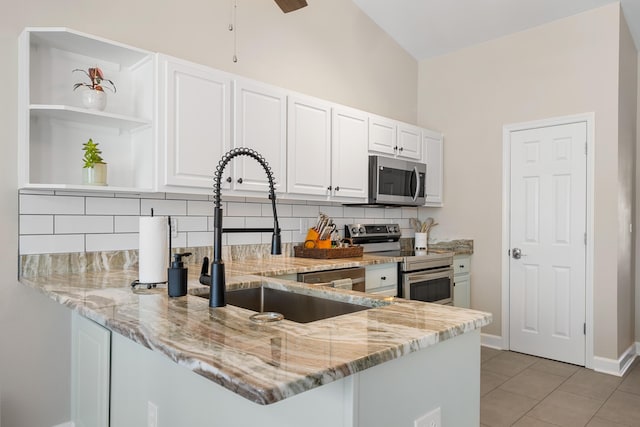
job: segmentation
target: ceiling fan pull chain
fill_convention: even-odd
[[[234,63],[238,63],[237,52],[237,0],[233,0],[231,12],[231,22],[228,27],[229,31],[234,32],[233,37],[233,55],[232,59]]]

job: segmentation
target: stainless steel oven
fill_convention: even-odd
[[[424,251],[402,250],[399,242],[400,236],[400,228],[398,224],[350,224],[345,226],[345,236],[364,247],[365,253],[402,257],[403,261],[399,263],[398,284],[398,296],[409,299],[441,304],[453,304],[453,252],[445,252],[437,253]]]
[[[453,302],[453,269],[450,264],[449,266],[438,267],[414,271],[401,271],[402,278],[401,282],[402,290],[401,296],[408,299],[434,303],[451,305]]]

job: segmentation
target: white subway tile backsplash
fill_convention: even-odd
[[[43,234],[53,234],[53,215],[20,215],[19,233],[20,235]]]
[[[141,215],[150,215],[152,207],[153,208],[155,216],[165,216],[170,215],[172,216],[187,215],[187,200],[141,200]]]
[[[361,218],[365,217],[365,209],[366,208],[362,207],[344,206],[344,216],[346,217]],[[368,208],[371,209],[375,209],[373,208]]]
[[[261,233],[228,233],[226,235],[227,241],[227,245],[257,244],[262,243]]]
[[[206,232],[208,228],[206,216],[186,216],[182,217],[176,217],[177,221],[177,230],[180,232]]]
[[[214,203],[210,201],[199,201],[187,200],[187,215],[191,215],[212,216],[214,211]]]
[[[71,216],[67,215],[56,215],[54,221],[54,228],[55,234],[85,234],[112,233],[114,230],[114,220],[112,216],[83,216],[75,215]]]
[[[226,216],[244,216],[248,217],[251,216],[258,217],[262,215],[262,211],[261,204],[257,203],[249,203],[227,202],[227,209],[225,213]]]
[[[106,198],[86,197],[86,215],[140,215],[140,199],[112,198]]]
[[[84,252],[85,248],[84,235],[36,235],[20,236],[19,242],[20,246],[20,254],[36,254],[57,253]]]
[[[139,241],[139,237],[138,233],[118,233],[114,234],[86,234],[86,252],[109,251],[138,249]]]
[[[42,195],[29,195],[25,194],[20,196],[20,214],[84,214],[85,210],[85,197],[54,196]]]
[[[286,204],[277,203],[276,206],[278,218],[287,217],[292,217],[292,205]],[[262,204],[262,216],[272,216],[272,212],[273,212],[271,204]]]
[[[185,246],[191,247],[195,247],[212,246],[213,242],[214,232],[187,232],[187,245]]]
[[[293,205],[292,210],[292,216],[297,217],[317,217],[321,209],[316,205]]]
[[[139,228],[140,216],[115,216],[114,227],[114,231],[117,233],[128,233],[132,232],[137,233],[139,232]]]
[[[213,204],[211,196],[161,193],[152,195],[88,193],[75,193],[29,192],[21,191],[20,196],[20,249],[22,254],[122,250],[138,248],[139,215],[148,215],[152,206],[156,215],[170,215],[176,219],[178,235],[172,238],[172,247],[209,246],[213,244]],[[320,203],[302,200],[278,200],[277,208],[283,242],[303,242],[308,228],[314,225],[321,211],[333,218],[342,236],[345,224],[358,223],[399,223],[405,236],[414,235],[408,220],[424,212],[416,208],[398,208],[384,209],[344,206],[337,202]],[[222,204],[224,216],[223,224],[225,228],[273,227],[272,206],[266,198],[224,195]],[[222,245],[232,245],[270,243],[272,233],[225,233],[222,237]]]
[[[247,217],[245,223],[247,228],[273,228],[273,218],[269,217]]]

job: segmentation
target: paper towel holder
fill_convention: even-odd
[[[134,291],[136,288],[136,286],[144,286],[148,289],[156,288],[158,284],[159,285],[164,284],[168,284],[168,279],[163,281],[157,282],[141,282],[138,278],[131,283],[131,287]],[[172,229],[171,222],[171,218],[172,217],[168,216],[168,223],[169,255],[169,261],[171,258],[172,247],[171,242]],[[154,210],[152,207],[150,211],[152,218],[154,215]]]

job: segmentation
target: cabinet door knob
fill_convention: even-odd
[[[398,146],[394,146],[394,151],[398,150]]]
[[[335,191],[339,191],[340,189],[339,185],[338,187],[337,185],[335,188]]]
[[[386,276],[381,276],[381,280],[386,280]]]
[[[331,191],[332,187],[330,185],[329,187],[328,185],[327,190]]]
[[[403,151],[403,147],[400,147],[399,150],[402,151]]]
[[[464,268],[465,267],[462,263],[461,265],[460,263],[459,268]]]
[[[243,179],[242,178],[238,178],[237,181],[237,183],[241,184],[243,183]]]
[[[233,182],[232,181],[232,179],[230,176],[226,178],[226,181],[229,183]]]

